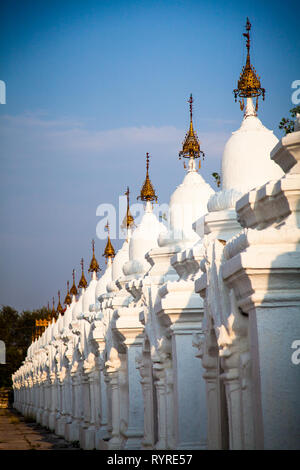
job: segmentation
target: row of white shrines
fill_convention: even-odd
[[[248,98],[241,127],[230,138],[225,147],[222,162],[222,189],[215,193],[196,170],[194,158],[190,157],[186,176],[170,198],[170,228],[168,232],[152,211],[152,204],[148,199],[141,222],[135,230],[128,229],[128,238],[113,260],[109,258],[105,273],[98,279],[95,271],[88,286],[46,330],[29,348],[25,362],[13,376],[14,408],[71,441],[78,441],[83,449],[293,449],[300,448],[300,366],[295,349],[300,342],[300,115],[295,121],[295,131],[278,140],[259,120],[251,98]]]

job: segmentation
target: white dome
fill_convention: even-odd
[[[68,329],[70,324],[72,320],[72,311],[75,305],[75,302],[72,300],[71,304],[67,306],[66,310],[64,314],[64,320],[63,324],[65,329]]]
[[[145,258],[145,254],[153,248],[158,246],[157,238],[161,232],[166,232],[166,229],[164,225],[158,221],[157,217],[153,214],[152,210],[151,203],[147,202],[146,208],[140,224],[133,233],[129,245],[129,261],[124,264],[123,269],[124,274],[127,275],[144,272],[151,267]]]
[[[82,312],[82,303],[84,291],[84,289],[82,289],[82,292],[73,309],[72,314],[74,320],[76,320],[78,317]]]
[[[112,266],[112,271],[111,280],[107,283],[106,287],[106,291],[109,293],[116,292],[119,290],[115,283],[116,280],[123,276],[123,268],[124,264],[128,261],[129,257],[129,244],[128,240],[125,240],[121,248],[117,253],[113,261]]]
[[[188,171],[184,178],[183,182],[179,185],[171,196],[169,205],[170,215],[170,231],[167,238],[162,234],[160,234],[159,243],[161,246],[175,241],[180,242],[190,241],[195,242],[199,240],[199,236],[193,231],[192,225],[207,213],[207,204],[209,197],[215,193],[212,188],[195,169],[195,161],[190,161]]]
[[[94,305],[95,303],[95,295],[96,287],[98,282],[96,276],[91,279],[90,283],[87,288],[83,295],[82,304],[82,310],[84,314],[85,314],[89,313],[89,309],[90,305]],[[94,271],[93,274],[94,276]]]
[[[63,330],[63,326],[64,316],[60,314],[58,319],[57,322],[58,334],[61,334]]]
[[[120,277],[124,275],[122,270],[123,266],[129,258],[129,244],[127,240],[125,240],[122,246],[122,247],[117,253],[113,261],[112,268],[112,280],[115,281]]]
[[[233,132],[225,146],[222,161],[222,190],[235,189],[243,194],[256,187],[258,187],[273,179],[278,179],[282,177],[283,173],[280,167],[270,159],[270,152],[278,142],[278,140],[271,130],[267,129],[256,115],[251,98],[247,100],[247,107],[241,127],[237,131]]]
[[[110,264],[108,265],[107,265],[106,269],[102,276],[101,276],[97,282],[95,290],[95,293],[94,302],[96,301],[97,302],[100,295],[106,293],[106,289],[107,283],[111,281],[111,279],[112,265]]]

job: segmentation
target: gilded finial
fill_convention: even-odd
[[[64,311],[60,301],[60,291],[58,291],[58,301],[59,299],[57,309],[58,314],[63,314],[63,310]]]
[[[108,233],[107,243],[104,251],[103,255],[106,259],[106,263],[108,259],[108,258],[113,259],[115,256],[115,251],[112,244],[110,238],[110,234],[109,223],[107,220],[107,225],[106,223],[105,228]]]
[[[95,242],[96,241],[92,240],[92,253],[93,251],[92,259],[90,263],[90,266],[88,272],[94,272],[96,273],[100,271],[100,268],[98,263],[95,257]]]
[[[202,156],[204,160],[205,153],[200,149],[200,142],[195,131],[193,127],[193,98],[192,93],[188,101],[190,110],[190,123],[189,130],[186,135],[184,140],[182,149],[179,153],[179,159],[184,158],[189,158],[196,159]]]
[[[75,296],[79,295],[78,294],[78,293],[75,282],[75,271],[74,268],[72,272],[73,280],[73,284],[71,288],[70,293],[71,294]]]
[[[190,123],[192,123],[193,106],[193,98],[191,93],[190,98],[188,101],[190,109]]]
[[[130,194],[129,187],[127,187],[127,189],[125,193],[124,193],[127,197],[127,209],[126,214],[123,220],[121,227],[124,229],[126,228],[127,229],[134,226],[134,218],[131,213],[130,210],[129,196]]]
[[[81,278],[78,285],[78,288],[86,288],[87,284],[87,282],[84,275],[84,261],[82,257],[81,261],[82,273]]]
[[[137,198],[137,199],[141,199],[143,201],[153,201],[157,202],[157,196],[154,189],[150,179],[149,176],[149,154],[147,151],[146,156],[146,178],[142,187],[140,194]]]
[[[53,296],[52,302],[53,306],[52,305],[52,310],[51,314],[53,319],[56,321],[57,317],[57,313],[55,307],[55,300]]]
[[[67,292],[64,302],[64,304],[69,305],[70,305],[72,301],[69,290],[69,281],[67,281]]]
[[[49,304],[49,300],[47,306],[47,318],[48,324],[50,324],[52,320],[52,317]]]
[[[242,70],[242,72],[238,81],[237,89],[233,90],[236,103],[238,97],[243,99],[239,101],[241,110],[244,110],[244,98],[256,98],[256,111],[258,107],[258,98],[261,94],[264,100],[265,98],[265,89],[261,87],[260,78],[256,73],[255,68],[251,65],[250,56],[250,37],[251,23],[247,17],[246,28],[246,33],[243,33],[243,35],[246,39],[246,43],[247,53],[246,63]]]

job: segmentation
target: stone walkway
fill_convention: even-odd
[[[34,422],[30,422],[15,410],[11,409],[0,409],[0,450],[78,450],[78,448]]]

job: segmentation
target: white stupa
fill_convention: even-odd
[[[149,155],[147,152],[146,157],[146,177],[139,197],[137,198],[145,202],[145,209],[140,223],[131,236],[129,243],[129,259],[123,266],[123,272],[125,276],[138,277],[146,272],[151,267],[145,257],[146,253],[153,248],[158,246],[157,240],[160,233],[162,232],[166,232],[166,228],[157,218],[153,212],[153,202],[158,200],[149,176]]]
[[[198,234],[193,230],[193,224],[197,221],[201,226],[201,219],[207,212],[207,203],[209,199],[215,192],[212,188],[197,171],[196,166],[196,159],[205,154],[200,150],[200,143],[193,127],[192,109],[193,98],[191,94],[189,102],[190,104],[190,125],[183,144],[183,148],[179,155],[184,158],[188,159],[187,172],[182,182],[176,189],[171,196],[169,205],[170,227],[168,233],[161,233],[159,237],[159,245],[162,246],[170,244],[177,244],[183,246],[187,244],[192,244],[197,242],[204,232],[203,223],[201,230],[197,230]]]
[[[89,315],[90,311],[95,309],[95,293],[97,285],[98,280],[97,279],[97,273],[101,270],[95,256],[95,244],[93,239],[92,241],[92,253],[93,251],[92,259],[90,263],[90,266],[88,271],[92,273],[92,278],[84,294],[82,302],[82,309],[84,315]]]
[[[115,251],[110,238],[109,223],[107,220],[106,229],[108,234],[106,246],[103,255],[105,258],[106,268],[105,272],[98,282],[96,289],[96,301],[98,302],[100,296],[107,293],[107,285],[111,283],[112,277],[113,268],[115,257]],[[117,262],[118,264],[118,259]]]
[[[238,82],[238,87],[234,90],[235,98],[240,97],[240,106],[244,113],[243,119],[240,128],[231,135],[225,146],[222,161],[222,173],[221,177],[222,185],[222,190],[209,199],[208,208],[209,212],[224,210],[235,207],[236,201],[244,194],[253,188],[258,187],[273,179],[277,180],[284,175],[281,169],[270,157],[270,152],[279,141],[273,132],[265,127],[257,116],[258,102],[258,97],[265,94],[265,89],[261,87],[260,81],[253,66],[250,61],[250,33],[251,25],[248,19],[246,26],[247,33],[243,34],[247,39],[247,58]],[[253,98],[256,98],[256,105],[254,107]],[[246,106],[243,100],[246,99]]]
[[[84,273],[84,261],[82,257],[81,262],[82,272],[80,280],[77,288],[81,288],[81,292],[77,301],[73,309],[72,314],[73,320],[77,319],[82,315],[83,311],[83,300],[87,285],[87,282]]]

